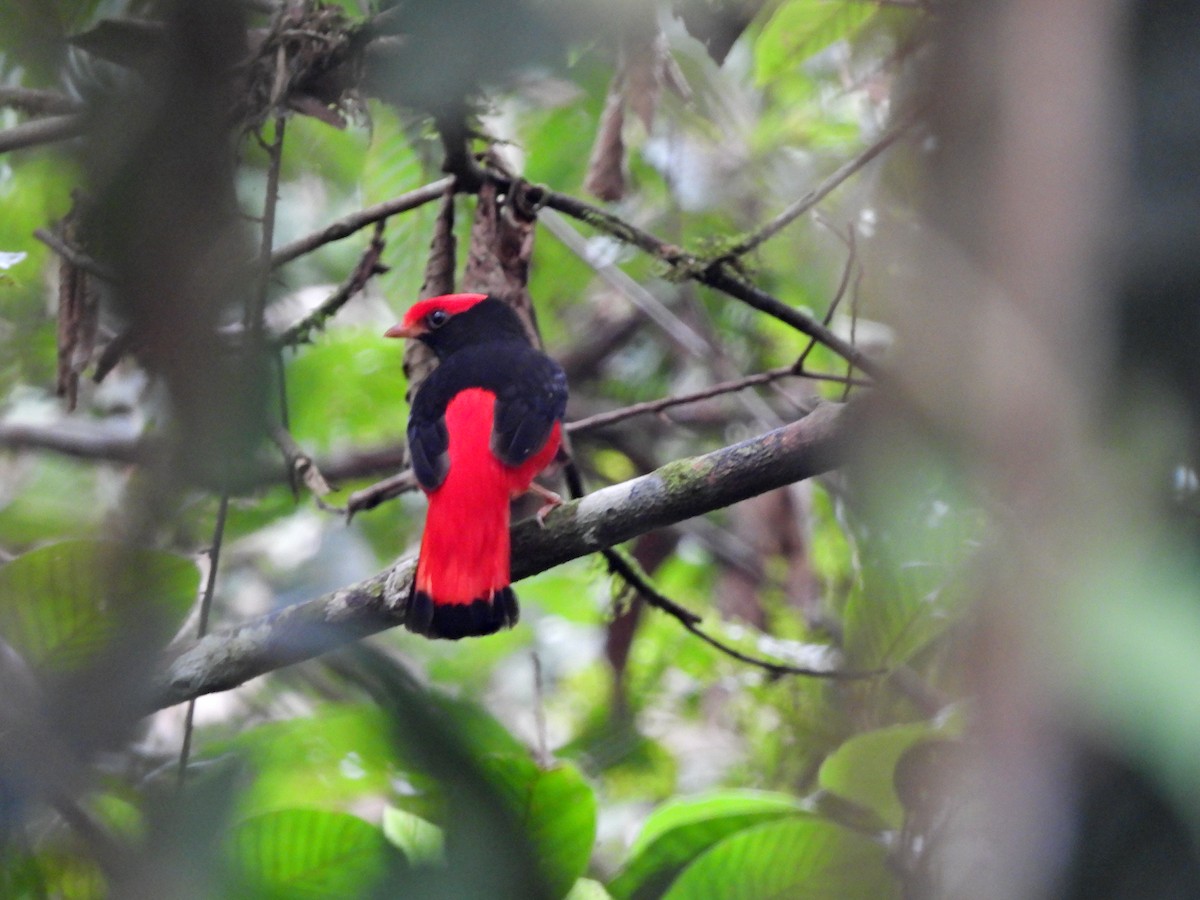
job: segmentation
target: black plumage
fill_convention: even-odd
[[[447,477],[449,436],[443,419],[450,400],[471,386],[492,392],[496,398],[491,446],[497,457],[509,466],[518,466],[544,445],[554,424],[564,416],[567,399],[566,377],[557,363],[532,346],[515,312],[491,296],[419,336],[439,358],[439,365],[425,380],[413,399],[407,431],[413,469],[419,483],[427,490],[435,490]]]

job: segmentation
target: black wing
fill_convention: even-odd
[[[427,491],[435,490],[444,482],[449,470],[449,436],[444,417],[444,403],[439,409],[423,386],[414,399],[407,428],[407,434],[412,468],[419,484]]]
[[[532,350],[520,360],[512,360],[514,367],[497,389],[491,448],[498,458],[507,465],[516,466],[526,461],[544,446],[555,423],[563,418],[567,401],[567,386],[565,374],[555,362],[543,354]]]

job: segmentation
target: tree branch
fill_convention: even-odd
[[[592,268],[603,281],[626,298],[647,317],[661,328],[665,334],[685,351],[701,358],[708,358],[714,352],[709,343],[643,286],[612,262],[597,262],[591,258],[586,240],[554,210],[549,210],[539,216],[539,223],[574,254]]]
[[[0,153],[66,140],[82,133],[84,126],[83,116],[73,114],[36,119],[22,123],[0,133]]]
[[[554,510],[547,518],[545,530],[530,519],[517,525],[512,534],[512,574],[515,581],[653,530],[711,511],[834,468],[841,454],[840,427],[844,406],[825,403],[805,418],[752,439],[698,457],[673,462],[645,476],[602,489]],[[335,647],[403,623],[415,560],[406,558],[363,581],[306,602],[293,605],[170,651],[166,667],[153,690],[156,708],[172,705],[200,695],[229,689],[259,675],[313,657]]]
[[[0,450],[19,451],[47,451],[82,460],[123,464],[138,464],[153,459],[157,451],[157,439],[153,436],[128,437],[99,426],[10,424],[0,422]],[[334,482],[376,476],[382,473],[393,472],[406,464],[406,451],[402,443],[351,451],[339,456],[317,461],[316,466],[327,479]],[[248,490],[261,485],[288,481],[288,468],[284,461],[264,459],[252,482],[239,486]]]
[[[54,90],[36,89],[17,86],[0,87],[0,107],[12,108],[29,115],[41,116],[54,115],[63,115],[80,112],[80,105],[65,94]]]
[[[284,331],[275,341],[277,346],[284,347],[309,342],[314,331],[324,328],[326,322],[336,314],[351,298],[364,289],[371,276],[386,272],[387,268],[380,261],[384,249],[383,230],[383,220],[376,222],[375,234],[352,272],[335,291],[307,315]]]
[[[46,229],[38,228],[33,232],[34,237],[46,245],[56,253],[73,265],[109,283],[115,283],[116,275],[112,270],[99,263],[77,248],[69,244],[56,234]]]
[[[153,457],[154,449],[147,439],[116,434],[99,427],[74,427],[0,423],[0,449],[17,451],[28,450],[44,450],[79,459],[127,464],[144,462]]]
[[[872,677],[883,674],[885,670],[850,671],[824,668],[818,669],[806,666],[797,666],[746,653],[710,634],[700,627],[701,619],[691,611],[681,606],[658,590],[640,569],[635,561],[621,550],[612,548],[603,551],[611,571],[619,577],[649,605],[662,610],[678,620],[686,630],[725,655],[744,663],[764,670],[772,676],[795,675],[810,677],[854,680]]]
[[[869,386],[871,382],[833,374],[812,372],[805,370],[797,364],[779,367],[733,380],[722,382],[688,394],[675,395],[630,405],[619,409],[603,412],[567,423],[566,428],[569,434],[581,433],[613,424],[637,416],[662,412],[672,407],[693,403],[744,390],[754,386],[770,384],[785,378],[794,377],[864,387]]]
[[[271,266],[276,268],[324,245],[344,238],[367,226],[396,214],[411,210],[439,198],[453,183],[453,178],[447,177],[392,199],[345,216],[320,230],[276,249],[271,255]]]
[[[908,131],[915,120],[909,119],[899,123],[856,157],[846,162],[827,177],[824,181],[787,207],[773,219],[720,255],[719,262],[730,261],[753,250],[778,233],[798,218],[810,211],[835,189],[886,150]]]
[[[804,311],[791,306],[744,280],[731,265],[720,259],[708,260],[695,256],[608,212],[576,198],[541,186],[532,186],[528,192],[530,201],[538,206],[546,206],[577,219],[623,242],[634,245],[670,266],[676,274],[716,289],[782,321],[804,334],[817,339],[870,376],[880,378],[884,372],[879,364]],[[497,183],[510,188],[513,180],[501,175],[492,175]]]

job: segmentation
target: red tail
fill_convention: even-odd
[[[452,639],[493,633],[516,623],[519,613],[516,597],[510,586],[509,499],[526,491],[533,477],[550,462],[558,448],[561,433],[556,425],[544,448],[522,465],[514,468],[504,465],[490,450],[495,398],[491,392],[472,387],[456,395],[446,408],[445,421],[449,437],[449,469],[445,481],[429,495],[429,506],[407,622],[408,629],[430,636]]]

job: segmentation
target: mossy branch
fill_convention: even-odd
[[[675,461],[647,475],[595,491],[582,499],[565,504],[549,515],[544,529],[529,519],[514,527],[512,537],[512,576],[518,580],[658,528],[664,527],[830,470],[840,462],[843,405],[823,404],[803,419],[748,440],[698,457]],[[153,693],[155,707],[165,707],[205,694],[230,689],[256,676],[313,657],[341,645],[403,623],[415,561],[411,556],[356,584],[172,648]]]

